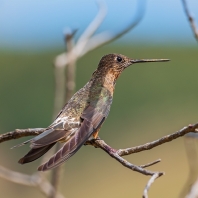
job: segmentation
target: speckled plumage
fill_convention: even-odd
[[[58,166],[75,154],[78,150],[91,136],[96,137],[102,125],[109,113],[112,102],[114,89],[115,89],[115,82],[123,70],[133,63],[146,62],[166,61],[165,59],[153,60],[134,60],[120,54],[110,54],[102,57],[97,69],[93,74],[90,80],[86,85],[73,95],[73,96],[63,108],[60,112],[55,120],[43,133],[20,145],[30,142],[31,149],[24,157],[19,160],[20,164],[28,163],[35,160],[44,154],[58,142],[63,142],[64,144],[62,148],[56,153],[45,163],[37,169],[41,171],[49,170]]]

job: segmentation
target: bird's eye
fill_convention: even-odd
[[[122,60],[122,58],[118,56],[117,59],[118,62],[121,62]]]

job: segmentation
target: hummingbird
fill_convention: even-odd
[[[169,61],[169,59],[132,59],[120,54],[114,54],[116,53],[103,56],[100,61],[97,68],[92,75],[90,80],[85,85],[85,86],[75,93],[72,98],[68,101],[59,113],[53,123],[41,134],[17,146],[19,146],[29,143],[31,150],[23,157],[19,161],[20,165],[31,162],[37,159],[43,155],[57,143],[57,142],[64,143],[62,147],[46,162],[38,167],[38,171],[45,171],[56,167],[67,161],[72,156],[89,140],[97,138],[102,125],[108,116],[113,99],[113,94],[115,89],[116,81],[122,72],[131,65],[138,63],[161,62]]]

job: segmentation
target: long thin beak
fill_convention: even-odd
[[[131,63],[139,63],[152,62],[162,62],[171,61],[168,59],[133,59],[132,58]]]

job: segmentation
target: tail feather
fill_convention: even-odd
[[[33,148],[22,158],[18,161],[18,163],[23,164],[31,162],[37,159],[43,155],[56,144],[56,143],[56,142],[49,145],[43,147],[37,148]]]

